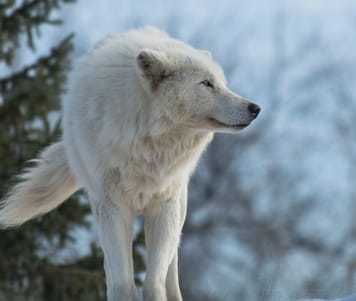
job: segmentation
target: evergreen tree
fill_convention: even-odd
[[[74,227],[87,226],[85,218],[89,210],[88,206],[79,200],[78,195],[53,212],[29,222],[17,229],[0,232],[0,301],[45,300],[57,301],[62,300],[105,300],[105,290],[103,266],[101,253],[97,246],[93,245],[91,254],[83,258],[75,259],[70,263],[62,264],[55,264],[56,253],[65,247],[67,243],[76,239],[72,236]],[[11,178],[18,173],[28,160],[34,158],[41,149],[60,138],[59,115],[60,99],[65,87],[66,76],[69,66],[69,57],[72,47],[72,35],[68,35],[50,50],[48,54],[38,58],[32,63],[12,73],[8,72],[3,76],[0,72],[0,199],[5,195]],[[16,53],[23,43],[35,53],[34,35],[40,34],[40,27],[45,24],[59,25],[60,21],[51,19],[51,13],[65,4],[75,0],[24,0],[20,3],[14,0],[0,0],[0,70],[11,70],[16,58]],[[143,261],[139,253],[134,253],[140,271],[143,267]],[[142,243],[142,235],[139,235],[136,245]]]

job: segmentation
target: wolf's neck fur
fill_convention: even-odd
[[[180,129],[175,129],[157,136],[146,136],[137,140],[133,148],[132,159],[136,161],[140,162],[141,167],[149,167],[149,174],[155,170],[157,172],[162,175],[168,173],[181,167],[188,168],[190,173],[193,171],[200,155],[212,139],[213,135],[211,133],[203,132],[192,132],[188,130]]]

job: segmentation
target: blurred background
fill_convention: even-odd
[[[223,66],[231,89],[262,106],[261,116],[244,132],[238,135],[217,135],[205,153],[190,184],[188,213],[180,249],[180,279],[184,299],[190,301],[250,301],[263,300],[284,301],[307,297],[336,298],[356,291],[356,129],[356,2],[352,0],[294,0],[247,1],[237,0],[199,1],[65,0],[0,0],[0,197],[5,194],[14,175],[45,146],[60,138],[60,103],[72,63],[105,35],[148,24],[158,26],[195,47],[211,51],[215,60]],[[0,301],[51,300],[105,300],[105,287],[101,253],[85,196],[79,193],[54,212],[30,222],[19,228],[0,233]],[[138,220],[134,248],[137,282],[141,283],[144,276],[145,260],[141,224]]]

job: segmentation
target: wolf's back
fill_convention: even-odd
[[[45,149],[38,159],[32,160],[36,165],[26,170],[23,174],[19,176],[19,182],[10,191],[4,200],[0,203],[0,227],[3,228],[19,225],[32,218],[50,211],[62,203],[72,194],[79,189],[77,182],[70,169],[63,144],[59,142],[51,145]]]

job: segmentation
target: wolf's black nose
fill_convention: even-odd
[[[254,118],[256,118],[260,112],[261,110],[261,108],[257,105],[253,103],[249,104],[248,108]]]

